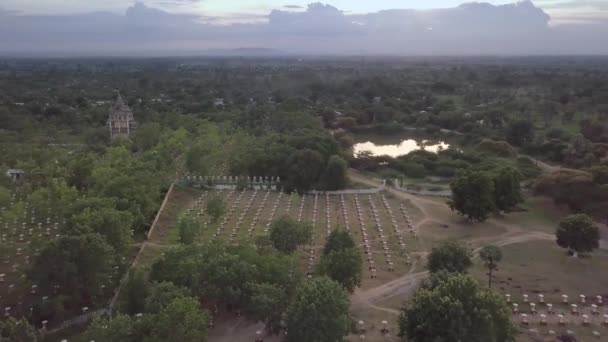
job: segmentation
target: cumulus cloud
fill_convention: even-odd
[[[330,5],[325,5],[321,3],[315,3],[308,5],[306,12],[297,12],[278,10],[273,10],[269,16],[268,28],[270,31],[291,34],[337,35],[335,34],[351,33],[360,29],[357,26],[353,25],[352,20],[347,17],[342,11]]]
[[[73,54],[157,54],[163,55],[195,54],[211,48],[265,47],[296,53],[327,54],[471,55],[488,54],[608,54],[608,46],[602,43],[608,35],[608,21],[597,21],[592,25],[563,25],[555,28],[549,25],[551,18],[530,1],[498,6],[485,3],[471,3],[452,8],[429,10],[388,10],[365,14],[348,14],[333,6],[315,3],[296,11],[294,5],[271,11],[266,17],[244,13],[234,14],[234,21],[252,23],[248,24],[225,24],[231,18],[172,14],[139,2],[127,9],[124,15],[100,12],[78,15],[48,16],[24,16],[0,11],[0,53],[43,53],[60,51]],[[166,0],[172,2],[189,2],[192,0]]]

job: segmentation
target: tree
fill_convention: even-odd
[[[319,277],[303,283],[297,290],[296,297],[288,311],[286,340],[292,342],[309,342],[342,341],[343,337],[349,334],[352,321],[349,315],[350,300],[346,291],[336,282],[326,277]]]
[[[499,170],[494,178],[494,199],[496,208],[505,211],[509,210],[524,200],[521,194],[521,188],[520,184],[521,178],[519,171],[512,167],[504,167]]]
[[[599,247],[599,230],[590,217],[584,214],[574,214],[566,217],[562,219],[556,232],[557,242],[558,245],[563,248],[567,248],[573,254],[590,252]]]
[[[180,243],[188,245],[193,244],[199,236],[202,230],[202,226],[198,220],[195,216],[187,215],[182,215],[179,220],[177,224],[177,230],[178,228]]]
[[[443,270],[453,273],[465,273],[472,264],[471,256],[468,250],[462,245],[456,242],[450,242],[443,243],[440,247],[434,247],[428,257],[428,261],[427,268],[433,273]]]
[[[203,342],[207,341],[207,332],[208,316],[206,312],[202,309],[198,300],[190,297],[175,299],[165,307],[156,315],[152,315],[150,319],[153,323],[150,334],[152,341],[172,341],[195,342]]]
[[[91,323],[83,334],[80,340],[84,342],[88,341],[107,342],[121,341],[130,342],[135,342],[136,340],[134,322],[129,315],[119,314],[112,318],[97,318]]]
[[[88,207],[73,216],[69,219],[68,225],[66,233],[72,235],[76,235],[90,233],[98,233],[106,238],[108,242],[117,252],[122,253],[130,246],[132,239],[132,234],[131,229],[133,222],[133,217],[128,211],[120,211],[113,208],[105,207]]]
[[[452,193],[452,198],[448,203],[451,209],[457,211],[460,215],[464,215],[471,220],[485,221],[494,209],[494,185],[490,176],[486,173],[482,171],[476,171],[469,169],[460,172],[450,185]]]
[[[501,261],[502,257],[502,252],[498,246],[492,245],[488,245],[483,247],[480,251],[480,257],[485,264],[489,271],[488,287],[491,288],[492,284],[492,275],[493,271],[497,269],[497,264]]]
[[[362,265],[362,260],[361,255],[357,248],[347,248],[342,250],[332,251],[322,256],[318,265],[317,268],[319,274],[327,276],[336,281],[348,291],[352,293],[356,287],[360,285],[361,281]]]
[[[331,232],[326,241],[323,250],[323,254],[326,255],[333,251],[338,251],[350,248],[355,248],[356,246],[354,241],[351,237],[346,230],[339,228],[341,229],[336,229]]]
[[[132,315],[144,312],[146,298],[148,294],[148,285],[147,280],[143,272],[134,270],[130,273],[128,278],[120,293],[120,311]]]
[[[248,310],[252,316],[261,321],[265,322],[267,331],[272,334],[279,334],[281,327],[281,321],[289,303],[287,294],[285,289],[275,284],[262,283],[252,285],[252,295],[251,300],[248,306]]]
[[[213,222],[217,222],[218,219],[225,213],[226,209],[226,205],[224,201],[221,197],[215,195],[209,199],[207,203],[206,210],[207,213],[212,217],[213,221]]]
[[[136,145],[140,151],[146,151],[152,149],[159,142],[162,130],[162,127],[159,123],[153,122],[151,123],[144,123],[138,127],[135,133],[134,139]]]
[[[38,341],[38,336],[35,328],[29,324],[29,323],[25,318],[17,319],[11,317],[7,319],[0,320],[0,341],[15,342],[34,342]]]
[[[312,228],[309,224],[301,222],[297,222],[286,215],[271,223],[269,236],[275,248],[279,251],[289,254],[293,253],[299,245],[305,244],[310,242],[312,238]]]
[[[64,236],[52,241],[43,249],[35,260],[33,266],[28,272],[28,278],[42,290],[47,293],[53,293],[57,291],[57,295],[65,295],[77,303],[82,302],[90,302],[91,297],[101,293],[102,287],[107,281],[111,273],[115,255],[114,250],[107,243],[103,237],[98,234],[87,234],[79,236]]]
[[[324,248],[320,261],[317,266],[317,273],[327,276],[341,284],[344,288],[350,292],[354,291],[355,287],[360,285],[362,269],[362,260],[361,255],[352,238],[344,229],[336,229],[331,233],[326,242]]]
[[[522,146],[527,143],[533,140],[534,136],[534,127],[533,123],[527,120],[517,120],[509,123],[506,132],[506,137],[508,142],[512,145],[518,146]]]
[[[287,173],[287,178],[285,181],[285,189],[289,191],[295,190],[301,193],[311,190],[313,186],[317,182],[322,171],[324,163],[322,155],[318,152],[310,149],[305,149],[303,150],[299,150],[292,154],[286,162]]]
[[[399,336],[401,341],[414,342],[482,341],[499,342],[506,342],[515,341],[516,330],[510,320],[511,313],[505,300],[499,295],[489,289],[482,289],[471,276],[457,274],[437,283],[434,288],[419,288],[410,303],[401,309],[399,320]]]
[[[155,314],[161,311],[165,307],[171,303],[174,299],[179,298],[187,297],[191,294],[187,289],[177,286],[170,282],[162,282],[158,283],[152,283],[149,287],[148,294],[145,299],[144,310],[147,313]]]
[[[337,190],[345,188],[347,183],[347,172],[348,166],[346,161],[337,155],[334,155],[330,157],[323,175],[323,181],[326,190]]]

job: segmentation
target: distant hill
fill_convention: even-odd
[[[203,51],[201,54],[203,55],[218,56],[279,56],[288,54],[284,51],[268,48],[247,48],[225,49],[215,49]]]

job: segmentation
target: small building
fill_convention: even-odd
[[[25,174],[25,172],[23,170],[19,169],[8,169],[6,172],[6,176],[11,178],[14,182],[20,180]]]
[[[109,112],[109,116],[107,124],[110,130],[110,134],[112,139],[122,136],[123,137],[128,137],[135,131],[136,127],[136,123],[134,119],[133,113],[126,103],[123,100],[119,92],[115,102],[110,108]]]
[[[214,102],[214,106],[217,107],[224,107],[225,105],[224,99],[222,98],[216,98]]]

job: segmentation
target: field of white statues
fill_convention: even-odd
[[[306,221],[313,226],[313,242],[303,248],[306,269],[310,274],[326,238],[333,229],[343,229],[350,232],[364,254],[365,267],[362,286],[372,286],[386,281],[415,267],[419,246],[417,233],[413,223],[418,212],[406,202],[400,202],[384,193],[338,194],[319,193],[302,195],[285,193],[280,191],[259,189],[242,191],[230,190],[215,190],[211,192],[202,192],[194,201],[184,214],[197,218],[202,225],[202,232],[198,241],[202,243],[219,238],[231,244],[253,244],[256,236],[266,234],[274,220],[282,216],[287,215],[298,221]],[[227,205],[225,214],[216,222],[206,213],[206,203],[209,198],[219,195]]]

